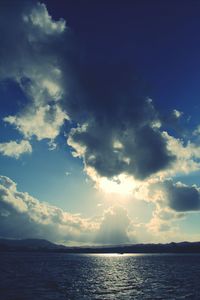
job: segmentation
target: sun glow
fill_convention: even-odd
[[[111,177],[113,178],[102,177],[98,175],[96,171],[92,168],[90,167],[86,167],[85,170],[88,176],[95,182],[95,186],[97,190],[103,193],[106,198],[111,195],[115,195],[115,200],[117,196],[118,196],[123,199],[128,198],[133,195],[134,191],[136,192],[136,190],[140,187],[141,183],[142,182],[135,179],[131,176],[125,174],[121,174],[117,176]]]
[[[109,179],[104,177],[99,179],[98,185],[101,190],[106,193],[113,193],[126,196],[130,195],[137,186],[139,184],[134,179],[125,175],[119,175],[119,176],[112,178],[114,179]]]

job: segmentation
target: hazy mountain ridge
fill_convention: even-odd
[[[25,239],[21,240],[7,239],[0,239],[0,251],[2,252],[6,251],[7,252],[21,251],[28,252],[52,252],[75,253],[200,253],[200,242],[186,242],[174,243],[174,242],[166,244],[137,244],[125,245],[101,246],[97,247],[93,246],[79,247],[70,247],[62,245],[55,244],[49,241],[42,239]]]

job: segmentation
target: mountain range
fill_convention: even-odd
[[[200,242],[185,242],[175,243],[173,242],[165,244],[138,244],[118,245],[94,246],[71,247],[57,244],[51,242],[47,240],[41,239],[24,239],[20,240],[12,239],[0,239],[0,252],[43,252],[78,253],[121,253],[119,254],[128,253],[200,253]]]

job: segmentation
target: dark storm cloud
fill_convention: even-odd
[[[103,66],[97,65],[92,68],[81,69],[80,84],[73,88],[73,91],[66,104],[69,115],[81,125],[77,129],[72,129],[68,143],[75,148],[79,155],[79,146],[84,149],[83,157],[86,165],[92,167],[102,176],[111,177],[124,172],[135,176],[140,179],[145,178],[152,174],[169,166],[175,157],[167,150],[166,141],[162,135],[158,125],[159,117],[151,99],[145,96],[146,92],[144,87],[134,74],[135,72],[127,66],[119,65],[107,64]]]
[[[167,203],[169,207],[178,212],[180,212],[195,211],[200,210],[200,190],[198,187],[194,186],[189,186],[179,182],[178,183],[174,183],[170,180],[171,181],[166,181],[164,184],[164,191],[165,189]]]
[[[55,139],[66,118],[65,110],[73,123],[80,125],[71,131],[68,142],[79,154],[79,147],[85,148],[80,155],[84,160],[86,167],[91,167],[101,176],[112,177],[124,173],[131,174],[137,178],[142,179],[168,167],[175,157],[167,149],[166,141],[156,123],[158,123],[159,116],[147,94],[145,86],[139,79],[135,71],[130,66],[117,63],[87,61],[72,40],[70,32],[64,20],[53,21],[44,4],[26,1],[19,1],[19,4],[10,0],[7,4],[2,4],[0,27],[1,27],[0,72],[0,78],[13,78],[31,101],[32,108],[29,103],[23,112],[18,112],[16,116],[3,119],[16,128],[27,138],[36,135],[39,140],[43,138]],[[27,120],[32,120],[37,126],[29,126]],[[48,109],[48,116],[41,114]],[[61,102],[63,111],[60,111]],[[37,120],[40,115],[40,122]],[[80,126],[84,125],[84,129]]]

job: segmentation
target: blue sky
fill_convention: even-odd
[[[119,1],[115,4],[111,1],[42,1],[1,1],[0,29],[2,44],[0,52],[0,126],[1,130],[0,143],[0,236],[11,238],[45,238],[70,245],[81,244],[105,244],[143,242],[162,242],[186,240],[199,240],[200,189],[199,185],[200,163],[199,81],[200,65],[199,53],[200,47],[199,31],[200,25],[199,10],[200,4],[196,1]]]

